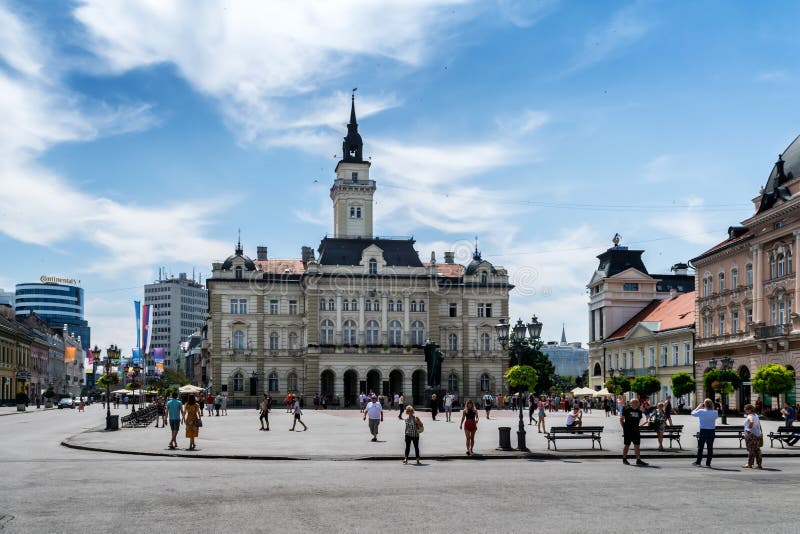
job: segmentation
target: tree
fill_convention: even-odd
[[[515,365],[507,370],[504,376],[510,386],[522,392],[533,390],[536,386],[539,377],[537,372],[532,366],[526,365]]]
[[[529,338],[520,339],[512,336],[509,342],[509,368],[518,365],[529,366],[533,367],[537,374],[538,380],[536,387],[539,391],[549,391],[554,384],[553,377],[556,373],[553,365],[550,361],[547,355],[540,350],[542,344],[541,340],[532,340]]]
[[[609,392],[615,395],[621,395],[631,390],[630,382],[627,378],[621,377],[613,377],[605,382],[605,386]]]
[[[163,372],[157,381],[153,382],[153,387],[158,391],[165,391],[174,385],[182,386],[190,383],[190,381],[182,371],[177,369],[167,368]]]
[[[572,376],[563,376],[556,374],[554,374],[551,379],[552,384],[559,393],[563,393],[571,390],[576,387],[576,383]]]
[[[713,391],[723,394],[729,394],[740,387],[741,379],[737,372],[729,369],[711,369],[704,372],[703,379],[704,388],[706,392]]]
[[[119,380],[118,376],[115,374],[105,374],[96,380],[96,385],[100,387],[104,387],[118,384]]]
[[[696,382],[690,374],[686,373],[678,373],[671,376],[671,381],[673,393],[678,397],[682,397],[695,391],[696,387]]]
[[[794,385],[795,381],[794,372],[779,364],[769,364],[758,369],[752,380],[752,389],[758,393],[765,394],[778,397],[788,392]]]
[[[661,383],[655,376],[644,375],[643,376],[639,376],[632,380],[630,385],[631,389],[640,397],[648,397],[653,394],[659,392],[661,388]]]

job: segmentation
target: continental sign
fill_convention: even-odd
[[[64,278],[58,277],[41,275],[40,280],[41,283],[53,283],[71,285],[79,285],[81,281],[71,278]]]

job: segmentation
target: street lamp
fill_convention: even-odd
[[[534,314],[530,323],[526,324],[519,318],[513,328],[513,338],[521,341],[525,339],[527,333],[534,344],[538,343],[543,325]],[[523,415],[523,408],[524,402],[523,395],[520,394],[518,403],[519,407],[518,448],[521,451],[528,451],[526,444],[526,434]],[[499,322],[495,327],[497,337],[505,351],[508,347],[509,333],[510,326],[506,319],[501,318]],[[518,365],[520,361],[516,358]]]
[[[107,355],[105,362],[105,373],[108,378],[106,378],[106,391],[107,413],[106,430],[112,430],[111,421],[110,404],[110,374],[112,360],[118,360],[120,353],[118,346],[111,344],[106,350]]]

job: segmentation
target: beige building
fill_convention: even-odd
[[[797,252],[800,246],[800,136],[782,154],[772,168],[765,185],[754,199],[754,213],[739,226],[729,227],[728,238],[690,261],[696,270],[697,295],[696,306],[698,329],[695,347],[698,375],[707,368],[712,358],[718,361],[727,356],[734,360],[733,368],[742,377],[743,385],[737,393],[729,397],[729,408],[741,410],[744,404],[756,400],[748,382],[758,368],[769,363],[779,363],[795,371],[800,361],[800,317],[795,310],[800,298],[800,270],[797,263]],[[796,403],[796,386],[789,396],[790,402]],[[709,396],[714,392],[703,392],[699,382],[698,393]],[[773,400],[765,396],[764,405],[771,405]]]
[[[641,258],[644,251],[627,249],[615,238],[614,245],[598,256],[599,264],[587,286],[590,296],[589,307],[590,321],[589,344],[589,386],[599,391],[613,375],[631,377],[650,373],[658,377],[662,384],[661,398],[671,393],[671,376],[678,372],[691,371],[693,359],[692,339],[694,318],[693,309],[689,304],[693,298],[694,277],[687,272],[688,266],[680,263],[673,265],[671,274],[649,274]]]
[[[437,262],[432,252],[430,261],[422,263],[411,239],[373,237],[373,196],[377,183],[370,178],[370,162],[362,159],[363,144],[359,134],[353,104],[341,161],[336,165],[336,176],[330,191],[334,215],[334,235],[323,238],[315,254],[312,248],[304,246],[299,259],[269,259],[267,247],[258,247],[255,261],[247,256],[239,243],[231,257],[212,264],[212,276],[206,280],[210,313],[202,357],[198,362],[202,381],[210,384],[215,392],[227,391],[233,405],[253,405],[263,392],[281,399],[290,391],[306,396],[323,395],[334,405],[353,405],[359,392],[404,393],[407,401],[422,404],[427,380],[423,346],[428,338],[439,344],[444,355],[440,386],[458,392],[462,398],[503,391],[502,375],[507,364],[493,329],[499,318],[508,316],[509,281],[507,271],[482,259],[477,247],[468,266],[455,264],[453,252],[444,252],[444,262]]]

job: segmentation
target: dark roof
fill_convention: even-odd
[[[630,268],[634,268],[645,274],[649,274],[641,258],[644,250],[630,250],[626,247],[620,246],[616,246],[605,250],[607,251],[597,256],[600,261],[597,271],[604,273],[604,277],[611,277]]]
[[[761,213],[769,209],[774,206],[778,199],[787,200],[791,197],[784,184],[800,175],[800,136],[797,136],[778,158],[771,171],[763,191],[759,208],[757,213]]]
[[[318,249],[319,255],[319,265],[359,265],[363,254],[363,250],[374,244],[383,250],[383,258],[388,266],[406,266],[419,267],[423,266],[415,249],[413,239],[389,239],[373,238],[369,239],[361,238],[326,238],[322,240]]]
[[[695,290],[695,277],[692,275],[660,274],[656,274],[652,277],[659,280],[656,287],[658,292],[668,292],[674,289],[676,292],[680,293],[691,292]]]
[[[244,261],[245,267],[248,271],[256,270],[255,264],[249,257],[244,254],[242,246],[240,240],[236,246],[234,255],[229,256],[224,262],[222,266],[222,270],[230,270],[233,264],[233,260],[237,257],[242,257]]]

